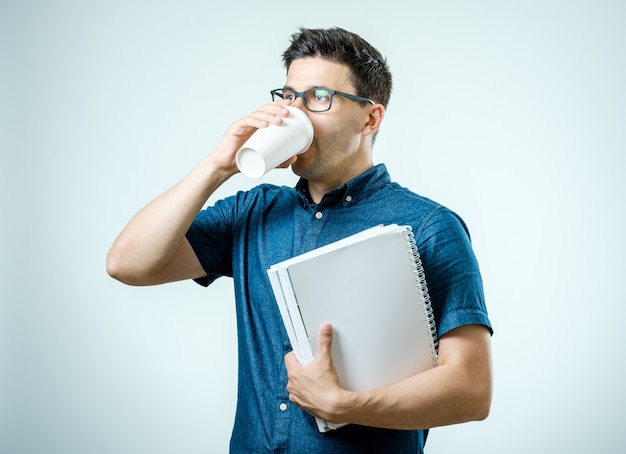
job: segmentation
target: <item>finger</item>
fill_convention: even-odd
[[[324,323],[320,328],[318,332],[318,348],[317,355],[326,355],[330,356],[331,352],[333,333],[332,325],[329,323]]]
[[[296,357],[294,352],[293,351],[288,353],[284,356],[284,361],[287,369],[291,369],[290,368],[300,364]]]
[[[283,123],[283,119],[289,116],[290,112],[283,106],[272,104],[264,107],[250,114],[241,120],[244,124],[258,128],[263,128],[268,126],[271,124],[280,125]]]

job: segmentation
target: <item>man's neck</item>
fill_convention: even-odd
[[[368,165],[353,168],[351,172],[343,174],[339,177],[333,179],[313,180],[308,180],[308,189],[309,195],[312,201],[317,204],[320,203],[325,195],[334,189],[341,186],[369,169],[373,167],[373,163],[369,161]]]

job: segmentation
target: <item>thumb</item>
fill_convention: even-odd
[[[320,328],[318,332],[318,346],[317,355],[326,355],[331,356],[331,351],[333,335],[333,329],[331,323],[324,323]]]

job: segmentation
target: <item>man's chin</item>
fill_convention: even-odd
[[[291,169],[294,174],[301,177],[303,172],[304,172],[305,168],[303,164],[302,160],[298,159],[293,163],[290,165]]]
[[[297,157],[296,161],[291,164],[291,168],[294,174],[302,178],[307,179],[314,179],[318,169],[317,164],[313,157],[314,155],[307,151]]]

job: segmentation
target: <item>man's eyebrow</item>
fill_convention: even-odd
[[[303,92],[307,90],[314,89],[324,89],[328,90],[328,88],[324,86],[320,85],[312,85],[307,88],[304,89]],[[283,88],[283,89],[287,89],[292,91],[297,92],[295,89],[287,85],[286,84]]]

